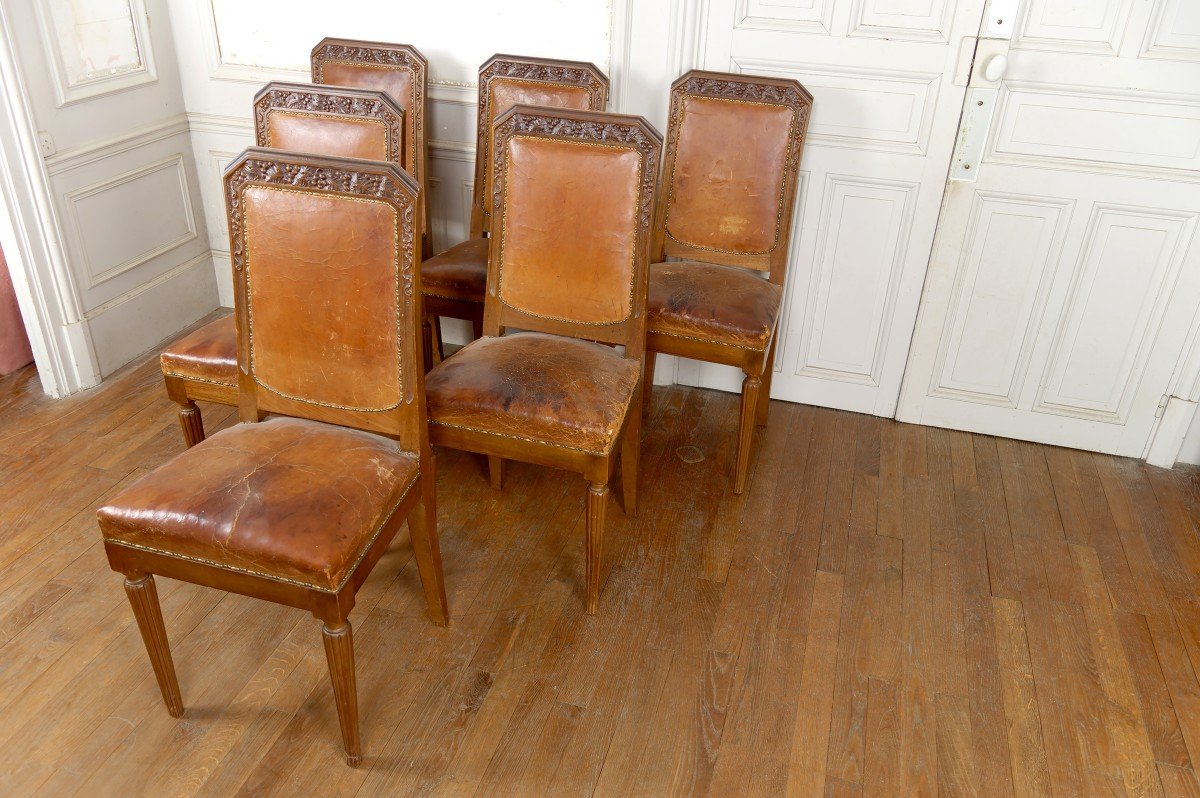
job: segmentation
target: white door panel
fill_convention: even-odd
[[[1200,300],[1200,184],[1194,179],[1200,162],[1200,66],[1185,58],[1143,57],[1161,35],[1161,15],[1169,5],[1106,0],[1087,4],[1034,0],[1023,5],[995,107],[990,136],[974,182],[951,181],[943,209],[897,416],[903,420],[1135,456],[1144,454],[1173,374],[1194,329]]]
[[[56,224],[68,266],[70,284],[62,286],[76,295],[100,374],[104,376],[212,310],[218,302],[179,77],[169,32],[165,0],[13,0],[4,4],[20,64],[21,77],[43,149]]]
[[[953,81],[962,39],[978,33],[984,0],[797,0],[790,2],[755,0],[714,0],[706,6],[704,68],[795,78],[814,94],[814,108],[804,155],[772,389],[772,397],[884,415],[894,412],[952,150],[965,87]],[[682,361],[676,379],[685,383],[738,391],[742,376],[730,368]]]

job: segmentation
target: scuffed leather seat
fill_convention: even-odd
[[[234,317],[230,315],[211,322],[176,341],[161,352],[160,359],[161,370],[165,375],[237,388],[237,370],[236,331]]]
[[[477,339],[429,374],[426,384],[427,409],[431,423],[538,442],[598,454],[606,454],[613,450],[639,378],[639,361],[624,358],[609,346],[537,332]]]
[[[647,329],[651,333],[708,341],[717,341],[728,346],[763,351],[769,343],[782,301],[782,288],[744,269],[692,261],[659,263],[651,265],[647,303]]]
[[[294,583],[325,591],[336,591],[419,476],[418,458],[403,452],[395,441],[365,432],[307,420],[281,417],[254,424],[241,424],[222,431],[195,445],[113,497],[97,514],[106,541],[199,561],[213,566]]]
[[[425,295],[479,302],[483,301],[486,288],[489,240],[485,238],[474,238],[454,246],[438,255],[421,263],[422,290]]]

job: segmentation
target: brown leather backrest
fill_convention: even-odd
[[[313,83],[342,86],[382,91],[388,94],[404,112],[406,120],[405,154],[400,163],[423,187],[427,183],[425,126],[428,61],[417,49],[409,45],[325,38],[311,51],[311,71]]]
[[[304,417],[396,436],[409,451],[425,451],[424,394],[419,342],[420,292],[416,253],[418,185],[408,174],[391,163],[316,156],[255,147],[248,149],[227,168],[224,178],[235,282],[240,408],[243,419],[256,420],[266,412]]]
[[[674,257],[769,271],[773,282],[782,282],[796,193],[800,157],[812,105],[812,95],[795,80],[693,70],[674,81],[672,88],[662,196],[655,223],[655,260]]]
[[[479,237],[490,230],[491,163],[491,132],[493,123],[509,109],[520,104],[542,107],[602,111],[606,103],[609,86],[608,78],[592,63],[533,58],[496,54],[480,67],[478,83],[479,94],[474,203],[471,226],[471,237]]]
[[[520,105],[503,114],[493,126],[493,218],[484,326],[486,335],[499,335],[507,326],[625,345],[629,357],[640,358],[644,347],[645,304],[651,219],[663,142],[658,132],[641,117]]]
[[[378,91],[278,82],[271,82],[257,93],[253,102],[257,146],[314,154],[391,161],[399,164],[403,155],[404,113],[389,95]]]

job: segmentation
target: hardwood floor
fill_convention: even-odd
[[[404,533],[360,593],[354,614],[364,761],[360,770],[344,765],[317,621],[298,611],[165,580],[158,584],[187,712],[176,721],[163,706],[118,576],[107,569],[93,512],[108,494],[183,448],[155,363],[146,361],[85,394],[55,403],[44,398],[30,369],[0,381],[0,792],[6,795],[669,795],[1200,795],[1195,769],[1200,758],[1200,480],[1195,470],[1161,471],[1132,461],[777,402],[755,453],[748,492],[736,498],[730,482],[739,397],[701,390],[657,388],[644,431],[640,510],[633,520],[611,506],[599,615],[584,615],[582,482],[575,476],[513,462],[502,493],[489,489],[484,459],[440,450],[438,509],[453,625],[441,630],[423,619],[421,590]],[[210,432],[233,423],[232,409],[205,405]]]

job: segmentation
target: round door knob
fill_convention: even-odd
[[[984,69],[984,77],[989,82],[995,82],[1000,80],[1004,75],[1007,69],[1008,63],[1008,58],[1004,55],[994,55],[987,63]]]

